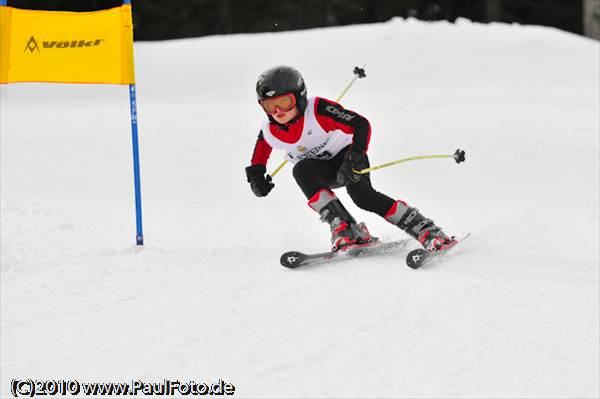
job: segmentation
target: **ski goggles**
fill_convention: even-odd
[[[276,108],[278,108],[282,111],[286,112],[291,110],[296,104],[296,99],[294,93],[288,93],[283,95],[271,98],[259,100],[259,102],[263,109],[267,114],[273,114],[276,112]]]

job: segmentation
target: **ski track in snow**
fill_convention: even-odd
[[[128,98],[125,87],[27,84],[1,86],[1,237],[1,397],[8,397],[11,378],[76,379],[91,381],[161,380],[167,378],[213,382],[220,378],[235,384],[238,397],[579,397],[599,397],[599,208],[599,43],[550,28],[498,24],[432,23],[395,19],[387,23],[292,32],[223,36],[136,45],[145,248],[135,248]],[[404,252],[290,271],[277,264],[284,250],[321,251],[328,247],[328,233],[294,184],[289,164],[275,179],[276,186],[267,199],[254,198],[243,176],[263,117],[253,94],[256,75],[277,63],[295,65],[307,79],[309,94],[334,98],[350,79],[353,66],[367,64],[367,78],[356,83],[342,103],[370,118],[373,130],[369,154],[374,165],[411,155],[450,153],[464,147],[468,160],[459,166],[448,160],[418,161],[372,173],[376,189],[416,206],[454,235],[473,234],[444,260],[417,271],[404,267]],[[376,236],[392,239],[404,237],[398,229],[350,204],[344,190],[337,190],[347,206]],[[279,56],[267,49],[281,44],[305,50]],[[268,169],[273,171],[283,155],[274,151]]]

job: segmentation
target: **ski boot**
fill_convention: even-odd
[[[331,235],[331,251],[335,251],[347,249],[352,246],[370,244],[373,240],[369,232],[364,223],[357,224],[355,220],[349,213],[331,190],[325,189],[321,189],[309,200],[308,204],[311,208],[319,213],[321,221],[326,222],[330,225]]]
[[[416,208],[410,207],[403,201],[396,201],[386,214],[385,219],[389,222],[399,227],[412,237],[416,239],[420,242],[424,249],[430,252],[434,252],[443,251],[455,245],[458,241],[453,237],[448,237],[439,227],[434,224],[433,220],[424,217]]]

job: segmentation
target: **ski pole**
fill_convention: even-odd
[[[362,69],[356,66],[353,71],[354,77],[352,80],[342,92],[336,99],[335,102],[340,102],[341,100],[357,79],[366,77],[366,75],[364,69],[366,65],[363,65]]]
[[[354,170],[355,173],[360,174],[365,174],[375,170],[414,160],[430,159],[439,158],[453,158],[457,164],[465,161],[465,151],[458,149],[453,154],[433,155],[418,156],[410,157],[390,162],[380,165],[360,170],[361,171]]]
[[[353,73],[355,75],[351,82],[350,82],[342,92],[336,99],[335,102],[339,103],[357,79],[366,77],[364,69],[366,65],[363,65],[362,69],[357,66],[354,68]],[[270,175],[272,179],[286,164],[287,164],[288,160],[284,160]]]
[[[271,178],[272,178],[287,164],[288,160],[285,160],[270,174]]]

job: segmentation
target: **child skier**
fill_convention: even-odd
[[[408,206],[405,202],[393,199],[377,191],[372,187],[369,174],[359,174],[354,172],[370,167],[367,153],[371,132],[369,121],[355,112],[343,108],[340,104],[318,97],[307,98],[307,89],[301,74],[293,68],[286,66],[276,66],[266,71],[259,76],[256,86],[257,99],[267,116],[263,124],[254,149],[250,165],[246,169],[247,180],[254,194],[259,197],[267,196],[274,186],[270,175],[266,175],[266,164],[273,148],[286,151],[286,158],[294,164],[293,175],[297,183],[308,199],[308,205],[320,215],[321,220],[330,224],[332,251],[342,250],[357,245],[367,244],[373,239],[363,223],[358,224],[331,189],[344,187],[355,204],[362,209],[378,214],[419,241],[426,250],[433,252],[452,246],[456,241],[448,236],[430,219],[424,217],[416,208]]]

